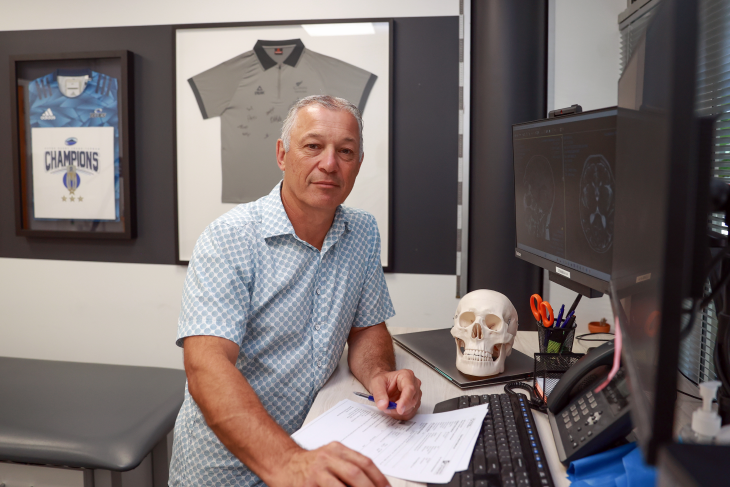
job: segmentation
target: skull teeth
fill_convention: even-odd
[[[477,349],[465,349],[463,353],[464,359],[472,361],[480,361],[478,362],[487,361],[493,361],[492,354],[486,351]]]

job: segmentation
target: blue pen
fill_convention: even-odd
[[[365,398],[372,402],[374,402],[374,397],[365,393],[359,392],[354,392],[354,394],[360,397]],[[389,404],[387,409],[396,409],[397,405],[397,404],[389,400]]]
[[[574,316],[574,311],[571,311],[566,317],[565,322],[564,320],[563,325],[566,325],[569,320]]]
[[[562,317],[565,307],[565,305],[561,305],[561,307],[556,320],[555,323],[555,328],[560,328],[561,326],[561,321]]]

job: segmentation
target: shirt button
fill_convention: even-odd
[[[316,290],[316,294],[319,295],[320,295],[320,290],[318,287]]]
[[[321,367],[321,361],[318,361],[317,364],[318,367]]]
[[[321,326],[320,324],[316,324],[315,327],[316,330],[320,330]]]

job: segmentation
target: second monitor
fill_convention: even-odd
[[[513,141],[516,226],[516,256],[550,271],[552,280],[555,275],[564,277],[567,283],[575,283],[603,293],[608,292],[611,272],[615,199],[616,108],[609,108],[558,118],[513,125]]]

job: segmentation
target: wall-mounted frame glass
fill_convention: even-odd
[[[352,192],[344,205],[366,210],[376,217],[381,237],[381,261],[386,272],[392,264],[391,202],[392,198],[391,147],[393,80],[393,19],[355,19],[351,20],[318,20],[175,26],[177,262],[188,263],[199,236],[211,222],[238,204],[250,202],[268,194],[283,176],[276,163],[276,143],[289,108],[299,99],[314,94],[326,94],[346,98],[361,109],[364,122],[364,161]]]
[[[133,90],[129,82],[133,77],[133,54],[128,51],[107,51],[103,52],[64,53],[10,56],[13,157],[15,197],[16,235],[30,237],[58,237],[112,239],[131,239],[136,237],[135,212],[135,186],[133,152]]]

